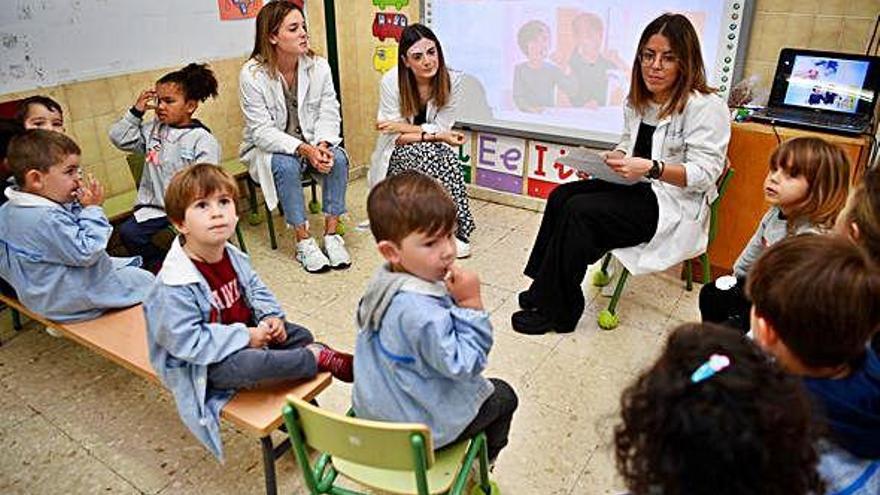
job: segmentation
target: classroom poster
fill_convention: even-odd
[[[246,19],[255,18],[257,14],[262,6],[262,0],[218,0],[218,5],[221,21],[225,21]],[[301,6],[301,2],[294,2]]]
[[[559,184],[579,180],[574,169],[564,166],[557,162],[558,157],[566,155],[568,146],[529,140],[529,152],[527,186],[527,195],[546,199],[555,187]]]
[[[484,132],[476,133],[476,141],[474,162],[476,173],[476,185],[500,191],[518,194],[522,193],[525,160],[526,140],[519,138]]]

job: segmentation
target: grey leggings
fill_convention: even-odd
[[[304,346],[314,342],[312,334],[305,328],[289,322],[285,322],[287,338],[282,344],[271,344],[268,349],[247,347],[231,354],[219,362],[208,366],[208,381],[210,387],[220,389],[230,389],[251,388],[284,380],[292,380],[314,377],[317,372],[317,363],[313,353]]]

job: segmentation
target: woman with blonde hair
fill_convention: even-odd
[[[440,42],[430,29],[420,24],[411,24],[404,29],[400,40],[398,66],[384,75],[381,81],[377,128],[380,132],[371,160],[369,184],[374,185],[389,175],[395,175],[407,170],[416,170],[439,180],[455,202],[458,214],[456,236],[457,257],[462,258],[470,255],[469,237],[475,226],[470,210],[466,187],[455,148],[464,142],[464,134],[451,129],[457,118],[457,108],[462,99],[463,73],[447,69]]]
[[[340,128],[340,110],[328,62],[311,51],[303,11],[290,1],[275,1],[265,5],[257,15],[255,44],[250,57],[241,69],[239,81],[240,102],[245,121],[243,142],[240,149],[241,160],[249,166],[251,176],[259,182],[268,207],[272,209],[280,203],[286,222],[296,233],[296,258],[309,273],[346,268],[352,263],[343,240],[336,232],[339,216],[346,212],[345,201],[349,162],[341,143]],[[304,172],[319,177],[322,182],[322,200],[324,216],[324,253],[310,235],[301,183]]]
[[[708,86],[696,31],[685,16],[678,14],[664,14],[651,22],[642,32],[633,66],[622,139],[612,151],[605,154],[605,164],[621,178],[622,185],[593,179],[559,185],[548,199],[542,223],[524,273],[533,280],[532,285],[518,296],[521,310],[512,315],[514,331],[527,334],[573,331],[584,310],[585,302],[581,286],[588,267],[610,250],[632,274],[660,271],[705,251],[708,239],[709,205],[717,196],[715,184],[724,169],[730,132],[728,112],[724,101]]]

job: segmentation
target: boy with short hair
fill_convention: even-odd
[[[518,402],[515,392],[506,382],[496,379],[488,380],[482,376],[493,340],[489,315],[483,308],[478,275],[454,266],[456,251],[454,239],[456,206],[437,180],[413,171],[390,177],[374,186],[369,195],[367,208],[371,228],[379,251],[387,261],[375,274],[359,304],[357,322],[359,329],[356,343],[355,380],[352,396],[354,410],[358,417],[386,421],[424,423],[431,428],[435,449],[486,431],[489,458],[492,462],[506,444],[511,421]]]
[[[142,301],[154,277],[148,272],[140,269],[138,258],[111,258],[105,250],[113,228],[100,206],[103,201],[103,187],[95,180],[82,181],[80,166],[80,149],[73,140],[61,133],[43,130],[30,130],[10,140],[7,159],[18,186],[6,188],[6,196],[10,199],[0,209],[0,275],[14,287],[22,304],[50,320],[68,322],[95,318],[108,309],[132,306]]]
[[[171,180],[164,198],[166,215],[180,234],[175,240],[144,304],[151,365],[175,397],[181,419],[198,439],[216,456],[222,459],[222,448],[219,430],[219,413],[237,389],[253,387],[275,381],[313,378],[318,371],[328,371],[343,381],[352,382],[352,356],[315,342],[308,329],[286,321],[280,305],[252,268],[246,255],[227,242],[233,233],[237,222],[236,203],[238,192],[235,180],[221,168],[210,164],[198,164],[178,171]]]
[[[880,270],[857,247],[847,240],[833,236],[796,236],[781,241],[770,248],[759,258],[749,273],[747,291],[753,302],[751,328],[757,342],[789,372],[801,377],[816,406],[816,416],[829,426],[829,439],[860,459],[880,459],[880,357],[866,345],[870,338],[880,327]],[[873,481],[880,485],[880,475]]]

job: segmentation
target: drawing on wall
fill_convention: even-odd
[[[380,73],[384,73],[394,67],[397,63],[398,49],[398,45],[382,45],[375,47],[373,58],[373,68]]]
[[[399,43],[403,30],[408,25],[408,20],[406,14],[396,13],[376,12],[372,27],[372,35],[382,41],[388,38],[392,38]]]
[[[409,0],[372,0],[373,5],[377,7],[382,10],[386,9],[387,7],[391,6],[395,7],[399,11],[403,7],[409,5]]]
[[[262,0],[218,0],[218,6],[220,14],[220,19],[224,21],[255,18],[262,5]]]

